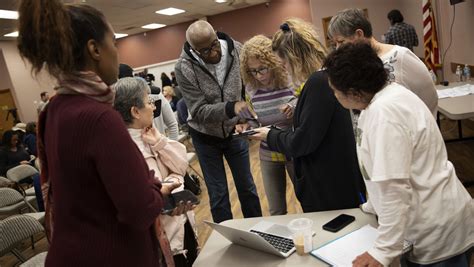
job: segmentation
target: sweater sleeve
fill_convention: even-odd
[[[325,136],[331,123],[334,111],[337,103],[332,91],[329,87],[327,77],[324,72],[317,72],[311,76],[304,86],[302,96],[306,99],[300,99],[298,103],[302,106],[297,109],[298,123],[296,129],[289,129],[284,131],[276,129],[272,129],[268,134],[267,141],[270,149],[278,151],[293,157],[299,157],[307,155],[315,151],[319,147]]]
[[[91,156],[96,164],[98,173],[107,193],[117,209],[117,217],[119,221],[130,226],[141,230],[145,230],[151,227],[156,218],[160,215],[163,205],[159,185],[155,184],[154,179],[154,173],[149,171],[148,167],[142,155],[131,138],[119,114],[112,110],[103,113],[97,121],[96,130],[91,141]]]
[[[210,123],[221,122],[232,118],[236,114],[229,114],[229,111],[233,111],[234,102],[229,102],[209,103],[206,99],[204,94],[197,85],[198,81],[197,82],[198,77],[195,77],[195,72],[191,70],[183,72],[183,68],[200,68],[192,65],[193,64],[183,59],[176,65],[175,71],[178,82],[187,106],[193,120],[200,122],[205,122]],[[194,77],[186,77],[193,75]]]

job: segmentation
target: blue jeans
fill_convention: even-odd
[[[195,150],[203,173],[209,196],[212,216],[214,221],[218,223],[233,218],[229,197],[226,175],[223,158],[224,155],[231,170],[235,185],[241,205],[242,212],[245,218],[250,217],[258,217],[262,216],[259,199],[250,169],[248,149],[248,141],[241,139],[223,139],[216,142],[211,142],[201,135],[192,130],[190,132]]]

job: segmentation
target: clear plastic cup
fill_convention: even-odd
[[[312,229],[313,221],[307,218],[300,218],[292,220],[288,225],[288,227],[293,233],[293,241],[295,245],[296,249],[298,255],[305,255],[311,251],[312,251]]]

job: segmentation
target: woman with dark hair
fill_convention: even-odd
[[[436,122],[430,111],[416,95],[401,85],[393,82],[388,82],[388,75],[381,60],[370,44],[364,42],[343,45],[328,56],[325,65],[331,86],[337,99],[345,108],[362,110],[358,120],[357,141],[357,149],[359,164],[367,188],[369,199],[362,207],[364,211],[378,215],[378,234],[373,247],[353,260],[353,266],[388,266],[397,256],[401,255],[404,239],[413,242],[413,248],[408,254],[407,266],[469,266],[468,251],[474,244],[474,201],[459,180],[452,163],[448,161],[445,144]]]
[[[35,74],[44,69],[59,81],[55,95],[40,115],[38,126],[38,154],[41,161],[41,178],[45,194],[47,236],[51,243],[46,260],[46,266],[161,266],[170,259],[170,253],[166,253],[163,239],[156,239],[164,234],[160,225],[155,222],[163,207],[162,193],[167,194],[179,184],[164,186],[154,180],[153,172],[148,171],[147,164],[128,133],[120,115],[112,108],[114,93],[109,86],[117,80],[118,72],[117,52],[113,30],[102,13],[89,5],[64,5],[58,0],[22,0],[19,6],[19,25],[18,48],[22,57],[29,61]]]
[[[326,49],[319,41],[312,25],[299,19],[289,19],[282,24],[279,31],[274,35],[272,43],[272,50],[281,59],[292,78],[298,84],[303,82],[304,86],[299,97],[293,118],[293,127],[285,130],[274,128],[261,128],[255,129],[258,133],[250,137],[260,140],[265,140],[271,150],[280,152],[292,158],[294,162],[295,176],[294,186],[296,195],[304,212],[310,212],[354,208],[359,206],[363,202],[364,184],[357,163],[354,138],[349,111],[343,108],[337,101],[328,84],[327,75],[321,69],[326,53]]]
[[[2,145],[0,148],[0,176],[5,176],[8,170],[21,164],[29,164],[30,157],[29,155],[19,141],[19,137],[17,133],[13,130],[9,130],[4,132],[2,139]]]

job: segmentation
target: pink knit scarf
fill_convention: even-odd
[[[113,104],[115,95],[113,90],[103,82],[101,78],[95,73],[91,71],[84,71],[82,72],[78,72],[73,75],[61,75],[59,79],[59,86],[56,88],[57,94],[79,94],[93,99],[99,102],[104,103]]]

